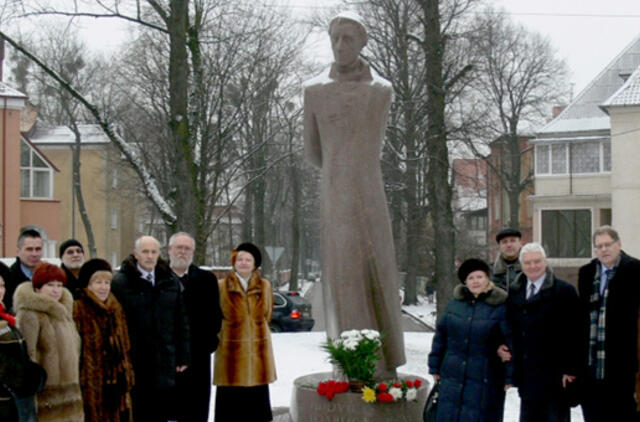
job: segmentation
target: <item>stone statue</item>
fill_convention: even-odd
[[[379,378],[395,376],[397,367],[405,363],[398,276],[389,214],[383,184],[380,159],[386,124],[392,98],[392,88],[390,82],[375,74],[359,55],[367,40],[367,33],[360,17],[356,13],[344,12],[333,18],[328,27],[335,61],[325,72],[304,83],[304,137],[306,158],[322,170],[321,204],[322,244],[323,251],[322,284],[327,333],[330,338],[337,338],[342,331],[354,329],[376,329],[384,335],[381,359],[375,375]]]

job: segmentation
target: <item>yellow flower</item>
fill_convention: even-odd
[[[368,403],[372,403],[376,401],[376,395],[375,390],[365,386],[363,389],[362,396],[362,400]]]

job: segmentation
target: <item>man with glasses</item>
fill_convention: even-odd
[[[195,248],[195,241],[191,235],[185,232],[177,232],[169,240],[168,251],[171,269],[180,282],[183,288],[183,294],[190,330],[191,365],[182,373],[177,375],[177,385],[180,396],[181,408],[181,413],[178,418],[180,422],[204,422],[208,421],[211,387],[211,354],[216,350],[218,343],[218,333],[221,327],[222,317],[219,301],[218,280],[212,272],[204,270],[193,264]]]
[[[582,358],[585,365],[583,377],[584,395],[582,405],[585,422],[616,421],[632,421],[635,417],[636,402],[634,397],[636,374],[638,367],[637,345],[638,333],[638,312],[640,301],[640,261],[624,253],[618,233],[611,226],[603,226],[594,231],[593,238],[596,258],[579,270],[578,287],[581,305],[583,348]]]

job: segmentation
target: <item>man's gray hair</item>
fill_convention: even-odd
[[[531,242],[526,244],[521,248],[519,255],[519,259],[521,263],[522,262],[522,258],[524,254],[529,253],[540,253],[545,260],[547,259],[546,253],[543,247],[540,243],[535,242]]]
[[[154,240],[157,244],[159,248],[160,246],[160,242],[154,237],[150,235],[143,235],[136,239],[134,243],[134,249],[138,251],[139,251],[141,242],[144,238],[150,238]]]
[[[181,231],[174,233],[169,239],[168,246],[172,246],[177,236],[184,236],[188,237],[192,240],[195,250],[195,240],[193,236],[188,233],[183,231]]]
[[[612,227],[609,225],[603,225],[595,230],[592,237],[593,244],[595,245],[595,241],[597,236],[605,235],[609,235],[612,239],[614,242],[618,242],[620,239],[618,232]]]

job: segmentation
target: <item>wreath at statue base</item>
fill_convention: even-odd
[[[290,408],[290,415],[293,422],[385,422],[389,421],[400,422],[413,422],[421,420],[429,389],[429,383],[423,378],[405,374],[398,374],[399,379],[421,379],[421,385],[417,390],[416,399],[411,401],[403,400],[385,403],[367,403],[362,398],[362,393],[347,391],[336,395],[330,400],[317,393],[319,383],[332,378],[332,372],[310,374],[295,379]]]

